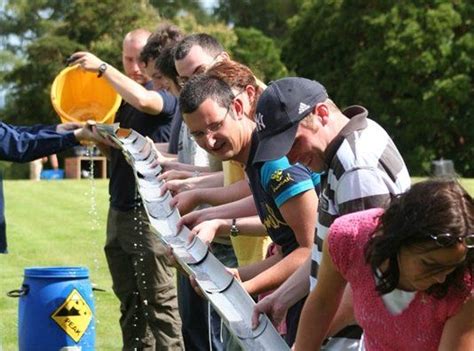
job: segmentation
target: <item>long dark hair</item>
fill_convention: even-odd
[[[409,191],[393,199],[389,207],[382,216],[379,226],[365,248],[365,255],[367,263],[371,266],[374,273],[379,279],[376,289],[381,295],[388,293],[395,289],[399,283],[400,274],[397,257],[401,248],[417,246],[427,251],[439,248],[438,244],[432,239],[431,235],[447,233],[457,237],[466,235],[474,232],[474,206],[473,199],[456,180],[442,179],[433,179],[415,184]],[[442,284],[436,284],[428,289],[427,293],[439,298],[445,297],[450,287],[465,289],[463,281],[466,270],[473,277],[474,249],[468,249],[466,258],[463,264],[450,273]],[[380,267],[384,262],[388,262],[387,268],[381,272]]]

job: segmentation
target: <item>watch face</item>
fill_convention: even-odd
[[[103,64],[100,64],[98,70],[98,75],[96,76],[100,77],[104,74],[107,69],[107,65],[105,63],[101,63]]]
[[[236,219],[233,219],[232,222],[230,229],[230,235],[233,236],[237,236],[239,233],[240,232],[236,225]]]

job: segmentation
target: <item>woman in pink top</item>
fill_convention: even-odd
[[[346,284],[350,284],[353,294],[354,316],[364,331],[364,347],[366,351],[401,350],[436,350],[459,351],[474,350],[474,264],[474,203],[472,197],[454,180],[428,180],[414,185],[409,191],[394,199],[387,210],[373,209],[344,216],[335,221],[324,244],[322,263],[319,270],[317,287],[309,296],[301,316],[295,349],[304,351],[320,349],[337,309]]]

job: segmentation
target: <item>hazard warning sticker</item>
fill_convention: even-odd
[[[92,311],[84,299],[76,289],[73,289],[71,293],[67,297],[63,303],[50,317],[76,342],[79,341],[85,332],[92,318]]]

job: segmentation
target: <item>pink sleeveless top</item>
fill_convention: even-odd
[[[375,277],[370,266],[365,262],[364,249],[366,244],[378,225],[380,216],[384,213],[382,209],[372,209],[339,217],[332,225],[328,237],[329,252],[337,269],[349,283],[353,291],[354,312],[357,321],[364,331],[365,347],[367,351],[400,350],[437,350],[446,320],[456,314],[465,300],[473,293],[473,286],[471,276],[466,273],[465,282],[467,287],[464,293],[453,289],[442,299],[437,299],[423,292],[418,292],[407,308],[398,315],[392,315],[387,308],[376,290]]]

